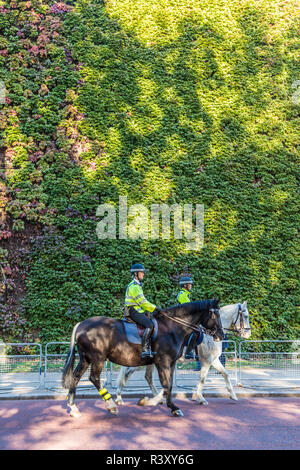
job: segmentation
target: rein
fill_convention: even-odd
[[[160,310],[160,314],[169,319],[181,325],[189,328],[193,331],[199,334],[199,331],[202,329],[205,334],[208,334],[212,336],[215,334],[216,330],[209,330],[202,326],[203,325],[198,326],[191,324],[188,322],[182,319],[175,318],[168,315],[165,312],[161,311]]]
[[[241,304],[239,302],[238,307],[238,311],[236,319],[233,324],[234,328],[223,328],[223,330],[229,331],[234,333],[238,333],[240,334],[243,332],[241,331],[251,330],[251,328],[246,328],[244,327],[244,323],[243,312]],[[240,318],[240,328],[237,328],[236,325],[239,318]]]

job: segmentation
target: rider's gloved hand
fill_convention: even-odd
[[[154,311],[153,310],[152,314],[154,317],[155,315],[160,313],[162,310],[160,307],[156,307]]]

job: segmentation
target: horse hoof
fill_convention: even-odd
[[[106,403],[107,409],[110,413],[115,415],[118,414],[118,409],[116,405],[116,404],[112,398],[111,398],[106,401]]]
[[[122,405],[120,406],[125,405],[125,403],[122,398],[117,398],[115,401],[116,405]]]
[[[81,417],[81,414],[77,408],[75,409],[71,409],[70,414],[70,416],[77,419]]]
[[[182,417],[184,416],[183,412],[179,409],[172,411],[172,415],[176,417]]]
[[[206,401],[200,401],[199,404],[203,406],[208,406],[208,402]]]
[[[144,397],[140,399],[137,404],[140,406],[145,406],[148,399],[148,397]]]

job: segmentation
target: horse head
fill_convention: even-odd
[[[209,308],[209,312],[206,326],[209,331],[210,329],[212,335],[214,339],[214,341],[218,342],[224,340],[225,336],[223,331],[222,326],[220,315],[220,312],[219,299],[213,299],[212,304],[213,305]]]
[[[192,331],[199,331],[199,324],[205,332],[213,337],[215,341],[222,341],[224,337],[220,315],[219,299],[214,299],[212,300],[204,300],[189,302],[183,304],[170,307],[164,311],[159,312],[159,314],[176,323],[178,323]]]
[[[238,331],[239,329],[242,338],[247,339],[251,336],[251,330],[249,318],[249,314],[246,301],[244,301],[243,304],[238,304],[238,314],[237,319],[235,325],[237,329]]]

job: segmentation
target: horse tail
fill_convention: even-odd
[[[77,323],[73,329],[72,335],[71,337],[71,341],[68,353],[64,366],[62,378],[62,386],[67,389],[73,388],[74,384],[73,370],[75,359],[75,344],[76,346],[75,336],[77,328],[80,323]]]

